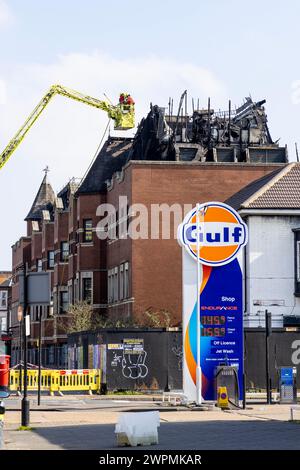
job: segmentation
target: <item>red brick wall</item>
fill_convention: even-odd
[[[77,230],[77,198],[75,198],[73,194],[70,197],[69,214],[69,218],[68,227],[69,233],[70,253],[68,269],[68,280],[73,280],[76,274],[77,260],[76,232]]]
[[[212,200],[223,201],[252,181],[276,169],[279,165],[239,164],[206,164],[177,163],[130,162],[125,171],[125,179],[121,184],[116,183],[108,196],[108,200],[115,201],[118,195],[126,193],[132,198],[132,203],[143,203],[150,209],[151,204],[194,204]],[[173,325],[181,321],[182,290],[181,281],[181,250],[176,239],[164,240],[149,240],[144,240],[120,241],[113,244],[108,249],[108,267],[119,264],[126,258],[130,257],[132,290],[132,296],[134,300],[134,318],[142,318],[144,310],[151,307],[155,310],[165,309],[170,312],[173,318]],[[121,312],[120,306],[114,310]]]
[[[38,259],[42,259],[42,233],[40,232],[33,232],[31,238],[31,269],[35,271],[37,268],[37,261]]]
[[[96,233],[96,229],[99,219],[96,215],[98,206],[106,201],[106,196],[102,194],[84,194],[79,196],[77,202],[77,225],[79,228],[76,262],[77,261],[76,271],[80,273],[83,272],[93,272],[93,304],[98,305],[106,303],[106,252],[105,247],[98,238]],[[89,243],[84,243],[83,235],[84,219],[91,219],[93,227],[93,240]]]
[[[68,212],[64,212],[56,211],[54,219],[54,244],[55,256],[54,279],[54,287],[58,286],[67,285],[68,277],[68,264],[61,261],[61,242],[68,242],[69,238],[68,227]]]
[[[131,238],[119,239],[107,242],[107,270],[117,267],[122,263],[129,262],[129,275],[131,279],[132,243]],[[120,181],[114,176],[110,189],[107,194],[107,203],[112,204],[119,212],[119,197],[126,195],[128,199],[128,204],[132,205],[132,166],[129,164]],[[110,305],[108,308],[108,315],[129,317],[132,313],[132,302],[119,302],[118,305]],[[129,285],[130,287],[130,298],[132,298],[132,293],[131,289],[132,283],[130,279]],[[120,213],[118,215],[120,218]]]

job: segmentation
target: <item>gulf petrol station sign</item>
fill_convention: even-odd
[[[183,222],[178,226],[178,241],[182,247],[183,263],[183,347],[184,351],[183,372],[183,383],[184,393],[190,401],[197,401],[197,391],[204,400],[215,400],[215,373],[218,365],[228,365],[235,366],[238,372],[239,390],[240,400],[243,394],[243,279],[241,261],[241,252],[247,241],[247,227],[237,212],[228,205],[218,202],[209,202],[200,204],[186,215]]]

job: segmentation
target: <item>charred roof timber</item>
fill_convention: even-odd
[[[168,111],[157,106],[151,106],[148,116],[142,120],[132,145],[130,159],[147,160],[168,160],[214,162],[284,163],[288,161],[286,147],[279,147],[278,141],[273,143],[267,124],[267,117],[264,106],[265,100],[254,102],[251,97],[247,97],[241,106],[233,111],[229,100],[228,110],[215,112],[209,98],[207,108],[199,109],[199,99],[195,110],[193,101],[193,112],[190,117],[187,112],[187,91],[181,95],[177,114],[173,115],[173,100],[169,99],[169,107]]]
[[[177,112],[174,111],[173,99],[169,98],[169,105],[167,109],[151,104],[149,113],[141,122],[133,139],[127,138],[109,137],[90,167],[76,192],[77,195],[90,193],[106,192],[107,186],[113,175],[120,171],[129,160],[166,161],[223,162],[278,163],[287,163],[287,152],[286,147],[279,147],[278,142],[273,142],[267,124],[267,118],[264,107],[265,101],[253,102],[249,96],[241,106],[233,111],[229,101],[228,110],[215,112],[211,107],[210,98],[206,109],[200,109],[198,99],[196,110],[192,99],[193,113],[189,116],[187,110],[187,91],[181,96]]]

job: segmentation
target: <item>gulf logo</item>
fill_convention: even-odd
[[[209,202],[198,205],[198,218],[197,215],[197,208],[195,208],[187,214],[183,222],[178,228],[178,241],[188,252],[194,259],[199,259],[200,263],[209,266],[221,266],[229,263],[235,259],[239,251],[247,242],[247,227],[237,212],[229,206],[220,202]]]

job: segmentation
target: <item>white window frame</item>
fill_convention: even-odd
[[[87,278],[91,279],[91,305],[93,305],[94,293],[94,287],[93,276],[93,272],[82,272],[81,275],[81,300],[83,300],[83,288],[84,282],[83,280]]]
[[[119,294],[118,283],[118,267],[116,267],[114,268],[113,285],[113,301],[116,302],[118,301]]]
[[[73,301],[74,292],[73,291],[73,283],[74,282],[70,281],[68,283],[68,293],[69,305],[73,305],[74,302]]]
[[[0,310],[6,311],[8,307],[8,291],[6,290],[1,290],[0,293]]]
[[[113,301],[113,277],[112,270],[108,270],[108,303],[112,303]]]
[[[119,296],[120,300],[123,300],[124,298],[124,264],[121,264],[120,267],[120,289]]]
[[[130,298],[129,297],[129,291],[130,293],[129,286],[129,264],[127,261],[124,265],[124,299]]]
[[[300,282],[300,241],[297,241],[296,250],[296,266],[297,282]]]

